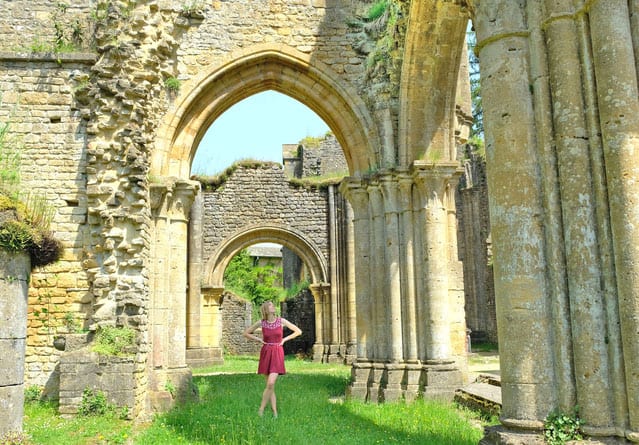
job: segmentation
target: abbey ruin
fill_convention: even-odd
[[[629,0],[391,0],[381,17],[368,18],[371,0],[155,1],[111,0],[55,2],[16,0],[5,3],[0,23],[0,117],[23,147],[22,187],[45,196],[55,210],[53,228],[64,249],[61,261],[31,273],[26,334],[25,383],[43,385],[72,413],[79,383],[67,377],[81,374],[98,386],[118,377],[126,391],[116,395],[138,418],[169,407],[172,402],[164,387],[169,380],[188,396],[191,373],[186,356],[215,359],[215,337],[210,329],[224,285],[223,270],[235,251],[257,240],[279,242],[297,253],[311,272],[313,295],[322,311],[316,344],[328,358],[344,346],[353,357],[350,396],[373,401],[447,396],[465,380],[464,265],[459,261],[455,193],[464,168],[457,156],[467,137],[471,117],[465,68],[465,32],[470,19],[476,32],[482,79],[490,233],[503,400],[501,425],[487,430],[482,444],[540,443],[544,419],[554,408],[569,411],[578,405],[586,434],[603,441],[639,442],[639,261],[636,150],[639,144],[639,2]],[[191,178],[191,162],[208,127],[234,103],[268,89],[299,99],[327,123],[343,150],[349,172],[338,188],[351,207],[344,266],[336,270],[322,260],[320,242],[303,236],[284,219],[261,226],[244,222],[220,240],[216,254],[194,266],[193,252],[200,243],[190,226],[202,195],[201,184]],[[130,327],[137,334],[132,358],[109,361],[85,353],[94,333],[104,326]],[[0,386],[0,399],[21,405],[20,390]],[[344,289],[346,307],[336,313],[336,285]],[[54,349],[53,338],[66,337],[65,348]]]

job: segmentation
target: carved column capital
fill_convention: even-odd
[[[339,188],[340,192],[347,198],[353,210],[354,219],[360,219],[364,218],[368,219],[368,212],[369,198],[366,186],[361,182],[363,181],[353,178],[346,178],[341,184]]]
[[[160,182],[151,184],[149,189],[151,200],[151,209],[156,217],[163,217],[175,220],[181,219],[186,221],[192,204],[200,188],[199,182],[174,178],[165,178]]]

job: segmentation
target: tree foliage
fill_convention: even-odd
[[[483,113],[481,91],[479,59],[475,52],[476,42],[476,36],[473,28],[469,27],[467,34],[467,39],[469,66],[470,83],[472,104],[473,124],[471,130],[471,140],[479,140],[483,141],[484,130],[483,123]]]
[[[282,280],[282,269],[270,264],[264,266],[256,265],[246,249],[244,249],[237,254],[230,262],[225,271],[224,276],[225,287],[257,306],[261,305],[265,301],[270,300],[276,302],[280,300],[282,289],[276,285]]]

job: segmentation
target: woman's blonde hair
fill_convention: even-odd
[[[268,319],[268,311],[267,306],[270,304],[272,304],[272,301],[268,300],[264,302],[263,302],[260,308],[261,319],[264,320]]]

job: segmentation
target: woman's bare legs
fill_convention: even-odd
[[[274,417],[277,417],[277,411],[275,389],[275,384],[278,374],[276,373],[270,373],[266,378],[266,386],[264,390],[262,399],[260,407],[257,414],[261,417],[266,406],[270,401],[271,408],[273,412]]]

